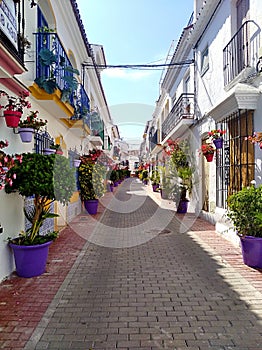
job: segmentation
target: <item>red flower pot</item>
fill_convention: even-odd
[[[206,158],[207,162],[212,162],[214,155],[214,153],[207,153],[209,154],[204,154],[204,155]]]
[[[20,111],[6,110],[4,111],[4,115],[7,127],[16,128],[17,128],[22,114]]]

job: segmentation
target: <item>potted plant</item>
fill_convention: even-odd
[[[147,169],[143,169],[140,174],[141,176],[141,180],[143,183],[143,184],[147,185],[149,180],[148,171]]]
[[[152,170],[152,173],[150,178],[152,186],[154,192],[156,192],[159,187],[160,181],[160,176],[159,172],[156,167],[155,169]]]
[[[20,120],[18,126],[18,131],[21,138],[22,142],[31,142],[32,140],[32,136],[34,132],[40,130],[41,128],[42,127],[46,125],[48,121],[47,120],[39,119],[37,116],[39,112],[40,111],[31,111],[31,113],[24,120]]]
[[[218,129],[214,129],[209,132],[208,133],[208,134],[215,145],[216,149],[221,149],[223,145],[223,135],[227,132],[224,130]]]
[[[190,163],[188,159],[189,159],[188,151],[189,147],[186,141],[170,140],[168,142],[168,147],[166,151],[169,156],[170,154],[169,167],[169,175],[173,182],[170,189],[170,196],[172,196],[177,206],[177,213],[181,213],[183,214],[187,212],[189,199],[187,197],[187,193],[191,193],[192,189],[192,185],[193,167]]]
[[[64,82],[67,87],[62,90],[61,100],[68,103],[70,94],[77,89],[78,83],[77,79],[75,78],[74,74],[79,75],[79,70],[75,69],[70,65],[65,65],[65,57],[60,55],[56,55],[54,51],[52,51],[47,48],[42,48],[39,53],[39,59],[41,66],[47,68],[49,73],[46,75],[41,76],[35,79],[35,83],[49,94],[55,93],[55,90],[60,88],[58,83],[57,76],[59,76]]]
[[[65,205],[68,203],[75,189],[75,179],[74,170],[70,167],[69,160],[64,157],[48,156],[32,153],[23,153],[20,157],[14,161],[14,165],[8,170],[5,181],[5,193],[17,192],[22,196],[27,197],[34,196],[34,204],[33,208],[24,208],[24,213],[26,218],[31,225],[26,231],[22,231],[17,238],[9,238],[9,246],[13,249],[16,265],[17,274],[22,277],[30,277],[37,276],[43,273],[45,269],[49,246],[53,240],[57,237],[57,232],[50,232],[45,235],[40,234],[40,229],[46,219],[53,218],[59,215],[51,213],[51,205],[55,200]]]
[[[29,96],[29,92],[25,90],[20,92],[18,96],[11,96],[4,91],[0,89],[0,98],[4,96],[8,103],[4,105],[0,105],[0,109],[4,109],[4,115],[7,127],[16,128],[17,128],[24,108],[31,108],[31,104],[26,100]]]
[[[254,132],[252,136],[250,135],[245,138],[245,140],[247,140],[251,142],[253,144],[258,144],[261,150],[262,148],[262,132]]]
[[[85,208],[89,214],[93,215],[97,213],[98,207],[98,201],[100,197],[102,197],[105,192],[105,186],[104,181],[106,173],[106,167],[98,161],[99,156],[100,156],[102,151],[98,150],[89,151],[89,154],[81,156],[81,163],[78,169],[78,175],[80,190],[80,196]]]
[[[207,161],[208,162],[212,162],[214,154],[216,150],[216,149],[212,144],[208,143],[202,145],[200,150],[199,151],[200,155],[202,153],[205,157]]]
[[[243,260],[246,265],[257,268],[262,268],[262,196],[262,185],[257,186],[256,188],[254,183],[253,185],[244,188],[228,197],[227,202],[228,208],[227,215],[231,220],[237,233],[240,238]]]
[[[58,154],[62,155],[63,153],[62,149],[60,145],[61,144],[51,144],[48,148],[44,148],[44,153],[45,155]]]
[[[111,182],[112,180],[112,182],[115,188],[116,187],[118,186],[119,175],[116,169],[112,169],[110,173],[110,177],[109,178]]]

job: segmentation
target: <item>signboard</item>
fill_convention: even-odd
[[[13,0],[4,0],[0,1],[0,29],[7,37],[17,50],[17,26],[16,17],[15,4]]]

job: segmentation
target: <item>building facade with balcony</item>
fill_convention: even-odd
[[[262,111],[261,84],[262,79],[261,70],[262,53],[261,46],[262,10],[258,0],[215,0],[211,1],[194,1],[194,15],[183,30],[172,58],[171,63],[177,64],[177,69],[170,65],[161,84],[161,94],[155,109],[156,119],[156,128],[151,136],[153,145],[161,144],[162,148],[156,146],[151,149],[151,154],[157,151],[161,163],[162,149],[168,138],[174,139],[187,140],[190,146],[191,162],[194,169],[193,189],[190,199],[190,210],[216,224],[217,230],[228,235],[230,239],[235,237],[224,217],[227,207],[227,197],[231,194],[250,184],[252,180],[256,180],[257,185],[261,183],[261,150],[258,144],[253,144],[247,141],[247,137],[255,132],[261,132],[262,126],[261,115]],[[202,144],[210,141],[208,132],[213,129],[225,130],[223,148],[216,151],[213,162],[207,162],[203,156],[199,156],[199,150]]]
[[[9,154],[28,152],[35,152],[42,153],[44,148],[54,143],[60,144],[64,156],[69,158],[72,165],[75,158],[93,148],[102,148],[110,157],[110,151],[114,146],[114,140],[121,136],[115,132],[100,77],[101,71],[96,66],[106,63],[102,45],[90,45],[75,0],[58,1],[54,0],[31,1],[25,0],[0,0],[0,7],[1,20],[0,27],[0,90],[4,91],[11,96],[17,97],[22,90],[30,92],[29,99],[32,111],[39,111],[39,117],[48,121],[46,129],[35,134],[32,143],[22,143],[16,129],[7,127],[3,115],[3,109],[0,110],[0,140],[8,140],[9,145],[4,151]],[[17,194],[8,195],[2,190],[0,194],[0,222],[3,232],[0,236],[0,280],[9,275],[14,270],[14,263],[6,242],[7,237],[15,236],[24,229],[26,224],[23,212],[24,200]],[[77,189],[68,206],[56,204],[54,209],[60,216],[56,219],[50,221],[46,230],[59,228],[69,223],[75,216],[81,212],[81,204]],[[29,110],[24,109],[22,120],[29,114]],[[1,95],[0,104],[4,103]],[[26,199],[29,206],[31,199]]]

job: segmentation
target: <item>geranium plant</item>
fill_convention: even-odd
[[[3,151],[1,151],[1,149],[8,147],[9,144],[7,140],[3,141],[1,139],[0,144],[0,190],[4,189],[6,183],[12,185],[13,181],[16,177],[16,174],[14,173],[9,177],[6,176],[7,173],[15,163],[15,159],[20,162],[22,161],[22,157],[18,155],[13,156],[7,154]]]
[[[27,101],[28,95],[29,97],[29,92],[25,90],[21,91],[17,97],[11,96],[9,94],[2,90],[0,90],[0,98],[3,97],[5,97],[7,101],[7,103],[3,105],[1,103],[0,108],[1,109],[3,109],[13,111],[18,111],[22,113],[24,108],[31,108],[31,105],[29,101]]]
[[[203,155],[210,154],[214,154],[216,150],[216,149],[212,144],[206,143],[208,144],[204,144],[202,145],[200,150],[199,151],[200,155],[202,153]]]
[[[211,140],[222,138],[223,136],[226,132],[226,130],[216,129],[214,129],[210,131],[209,130],[208,135],[213,139]]]
[[[31,112],[24,120],[20,120],[18,126],[21,128],[32,128],[36,130],[38,130],[42,127],[46,125],[48,121],[40,118],[38,118],[38,115],[39,111],[29,111]]]
[[[245,138],[245,140],[247,140],[254,144],[257,143],[259,146],[261,150],[262,148],[262,133],[260,132],[254,132],[254,133],[251,137],[250,135]]]

